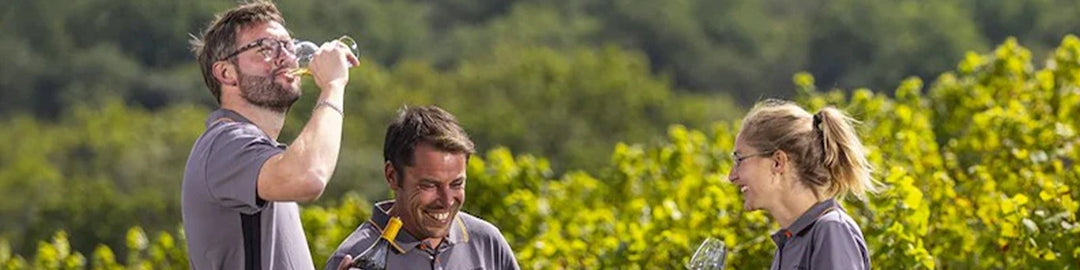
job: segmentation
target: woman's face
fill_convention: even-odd
[[[764,209],[769,209],[778,199],[781,193],[781,178],[774,172],[777,165],[772,151],[762,150],[749,146],[745,139],[745,135],[741,133],[736,137],[733,158],[734,162],[728,176],[729,181],[737,185],[744,201],[744,208],[749,211]]]

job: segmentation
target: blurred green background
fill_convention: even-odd
[[[888,96],[910,75],[929,82],[944,72],[956,69],[968,51],[987,52],[1011,36],[1030,50],[1035,63],[1050,57],[1065,35],[1080,32],[1080,2],[1037,0],[1028,1],[964,0],[921,1],[793,0],[546,0],[357,0],[289,1],[276,1],[294,38],[325,41],[347,33],[360,41],[364,64],[353,70],[347,94],[345,139],[339,166],[326,192],[316,205],[337,205],[349,191],[369,202],[389,197],[381,177],[381,144],[385,125],[398,107],[407,104],[437,104],[457,115],[483,152],[499,147],[548,158],[551,176],[576,171],[601,174],[618,142],[641,144],[665,143],[670,124],[705,130],[717,121],[737,119],[754,102],[767,97],[795,98],[797,89],[790,78],[801,70],[813,75],[815,86],[826,89],[866,88]],[[125,246],[129,227],[137,225],[149,231],[174,231],[180,223],[179,187],[186,158],[207,114],[215,107],[188,46],[189,33],[199,33],[214,14],[236,5],[235,1],[113,0],[6,0],[0,7],[0,181],[0,238],[7,239],[13,254],[30,254],[56,231],[66,230],[72,249],[89,255],[99,243],[115,247]],[[307,80],[306,95],[290,113],[281,141],[290,142],[309,114],[315,89]]]

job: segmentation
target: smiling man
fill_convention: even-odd
[[[298,66],[291,37],[277,8],[269,2],[253,2],[236,7],[218,15],[203,34],[192,42],[206,85],[221,106],[206,119],[206,130],[196,141],[188,159],[181,189],[182,211],[191,269],[313,269],[315,265],[311,258],[300,221],[297,202],[313,201],[321,195],[335,168],[341,142],[343,94],[349,78],[348,66],[359,61],[339,42],[325,43],[316,53],[309,67],[320,92],[310,119],[289,148],[277,141],[288,110],[300,96],[300,78],[290,73]]]
[[[466,167],[469,156],[474,152],[474,145],[452,115],[437,106],[403,108],[387,130],[384,146],[384,177],[395,195],[394,200],[377,203],[372,212],[372,218],[355,230],[339,247],[326,264],[326,269],[344,269],[349,262],[377,240],[391,216],[401,217],[403,232],[398,234],[388,255],[388,269],[519,269],[512,251],[499,230],[491,224],[460,210],[465,200]]]

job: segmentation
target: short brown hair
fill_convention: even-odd
[[[254,1],[239,6],[216,15],[208,28],[203,31],[201,38],[191,35],[191,48],[198,61],[206,84],[218,103],[221,103],[220,95],[221,91],[220,84],[213,74],[213,64],[221,60],[236,47],[236,36],[243,28],[254,24],[268,22],[277,22],[284,25],[284,19],[274,4],[268,1]]]
[[[856,121],[834,107],[827,107],[812,115],[804,109],[789,101],[770,99],[757,104],[743,120],[740,136],[751,146],[763,152],[782,150],[791,157],[801,181],[817,193],[823,191],[825,196],[842,198],[849,193],[861,199],[865,199],[865,192],[876,192],[876,184],[872,177],[873,168],[866,156],[866,152],[854,128]]]
[[[475,152],[474,144],[453,115],[436,106],[410,107],[406,106],[399,110],[399,114],[387,128],[384,144],[384,160],[389,161],[400,176],[406,166],[412,166],[414,162],[414,150],[418,144],[427,143],[440,150],[453,153],[464,153],[467,157]]]

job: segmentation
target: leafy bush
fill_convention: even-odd
[[[1029,52],[1010,39],[989,55],[969,54],[955,72],[943,73],[924,93],[921,79],[903,80],[891,97],[860,88],[848,96],[841,91],[818,92],[809,74],[798,74],[793,78],[801,94],[796,100],[812,110],[834,104],[862,120],[861,135],[885,189],[866,201],[850,200],[843,202],[864,230],[875,268],[888,269],[946,268],[955,269],[1003,269],[1026,268],[1070,269],[1080,265],[1080,226],[1076,214],[1080,204],[1080,134],[1080,39],[1068,35],[1042,70],[1033,68]],[[725,181],[737,123],[720,122],[707,132],[676,126],[669,128],[667,142],[652,146],[617,144],[608,164],[595,173],[575,171],[556,176],[547,160],[529,155],[515,156],[506,149],[494,149],[468,163],[470,180],[466,210],[501,227],[524,269],[679,269],[704,237],[719,237],[730,247],[729,269],[768,267],[774,247],[767,235],[778,228],[761,212],[745,212],[735,187]],[[66,269],[90,266],[96,269],[132,268],[185,268],[182,239],[161,232],[152,241],[136,227],[128,235],[126,267],[119,265],[108,247],[100,246],[90,258],[69,250],[66,233],[58,232],[50,243],[40,242],[38,251],[30,260],[12,254],[5,244],[0,244],[0,266],[7,268]],[[318,266],[345,236],[369,215],[370,203],[353,195],[334,207],[307,207],[302,215]]]

